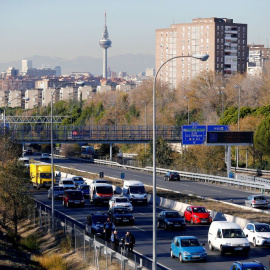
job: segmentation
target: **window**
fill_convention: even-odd
[[[218,228],[217,234],[217,238],[222,238],[221,230],[219,229]]]

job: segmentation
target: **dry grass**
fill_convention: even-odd
[[[68,270],[68,265],[61,255],[57,254],[44,254],[46,255],[38,256],[34,256],[31,258],[35,261],[39,262],[39,263],[44,269],[51,270]]]

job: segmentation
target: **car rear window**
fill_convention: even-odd
[[[82,193],[79,191],[70,191],[66,193],[68,194],[68,196],[75,199],[77,198],[78,199],[82,198]]]
[[[263,196],[258,196],[254,197],[254,200],[265,200],[267,199]]]
[[[73,185],[75,183],[72,181],[63,181],[63,184],[66,185]]]

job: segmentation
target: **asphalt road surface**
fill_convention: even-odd
[[[166,231],[162,229],[157,229],[157,262],[170,269],[189,269],[200,268],[201,270],[208,269],[214,269],[218,270],[225,269],[230,269],[231,264],[235,261],[249,261],[256,260],[260,261],[269,268],[270,258],[270,247],[252,247],[248,257],[238,254],[231,254],[221,255],[219,251],[209,251],[207,241],[208,225],[193,225],[187,224],[187,231]],[[218,186],[205,184],[201,182],[197,182],[188,180],[182,180],[179,182],[164,182],[163,176],[157,176],[157,187],[162,187],[173,190],[177,190],[185,193],[203,196],[225,201],[233,201],[238,204],[243,204],[246,197],[253,192]],[[144,255],[151,258],[152,254],[152,205],[146,206],[134,206],[135,225],[131,226],[117,226],[120,238],[128,230],[132,231],[136,238],[135,250]],[[208,262],[204,262],[180,263],[178,258],[170,259],[170,245],[172,238],[177,235],[189,235],[196,236],[204,244],[208,254]],[[130,180],[139,180],[148,185],[152,185],[152,175],[136,171],[126,170],[119,168],[109,167],[95,164],[81,163],[80,162],[66,159],[54,159],[55,164],[86,171],[94,173],[104,172],[105,176],[108,176],[120,178],[121,173],[125,172],[125,179]],[[62,206],[62,201],[56,201],[55,204],[56,209],[82,222],[86,222],[86,217],[90,211],[94,211],[99,210],[104,211],[109,208],[106,206],[92,206],[88,200],[84,208],[71,208],[67,209]],[[47,199],[47,193],[44,189],[40,191],[34,191],[36,198],[41,201],[50,205],[50,200]],[[157,207],[157,214],[164,208]]]

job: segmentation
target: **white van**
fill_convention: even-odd
[[[126,197],[133,203],[142,203],[146,205],[147,203],[147,194],[145,190],[144,184],[142,182],[133,180],[125,180],[123,184],[122,195]]]
[[[216,249],[220,250],[221,254],[225,254],[227,252],[237,252],[235,251],[243,252],[247,256],[250,250],[250,245],[240,226],[235,223],[226,221],[215,221],[210,224],[208,235],[208,244],[210,250]]]
[[[90,202],[95,204],[95,205],[99,203],[103,204],[105,203],[109,203],[109,200],[112,198],[113,194],[113,188],[111,184],[103,183],[92,183],[89,188],[90,190],[89,189]]]

